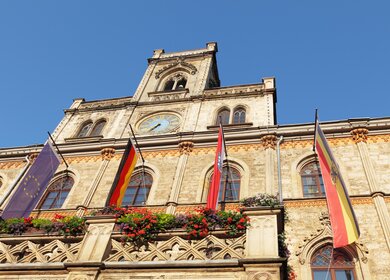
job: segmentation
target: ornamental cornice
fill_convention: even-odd
[[[189,141],[186,141],[179,143],[179,150],[181,155],[188,155],[193,151],[194,143]]]
[[[197,68],[193,65],[184,61],[185,60],[181,57],[179,57],[175,62],[164,67],[157,71],[156,70],[155,77],[157,79],[158,79],[166,72],[174,68],[179,67],[184,68],[188,73],[192,75],[196,74],[197,70]]]
[[[265,149],[270,149],[268,148],[275,149],[276,147],[277,139],[276,135],[272,134],[268,134],[270,135],[265,135],[260,138],[262,144]]]
[[[352,137],[354,141],[356,144],[362,142],[366,143],[367,141],[368,129],[364,128],[358,128],[351,130]]]
[[[22,167],[24,163],[23,161],[9,161],[7,162],[0,162],[0,168],[1,170],[10,169],[17,169]]]
[[[284,204],[286,208],[292,208],[313,207],[322,207],[326,206],[326,199],[324,198],[320,198],[318,199],[314,199],[306,200],[308,199],[286,200],[285,199]],[[350,198],[352,204],[355,205],[363,205],[372,204],[373,202],[371,197],[352,197],[354,198]]]
[[[102,160],[107,160],[107,161],[111,160],[114,156],[115,152],[115,149],[113,148],[103,148],[101,151]]]

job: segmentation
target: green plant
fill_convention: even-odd
[[[157,226],[159,230],[168,230],[176,227],[176,216],[175,216],[171,214],[162,213],[158,213],[157,215],[156,213],[157,221]]]
[[[59,232],[61,234],[65,236],[76,236],[85,232],[85,220],[84,218],[76,217],[77,216],[69,217],[57,216],[57,219],[54,220],[53,225],[53,231]]]
[[[47,233],[51,232],[53,229],[53,222],[47,219],[33,219],[32,222],[33,227],[37,229],[43,230]]]
[[[277,206],[280,204],[278,199],[277,196],[263,193],[261,193],[257,194],[257,195],[243,199],[241,202],[245,207],[267,206],[268,206],[272,207]]]

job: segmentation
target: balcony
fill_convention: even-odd
[[[229,235],[222,229],[213,230],[203,237],[189,238],[188,232],[182,229],[176,229],[158,233],[153,239],[143,243],[125,242],[114,217],[109,215],[85,216],[87,229],[84,234],[73,237],[67,237],[39,232],[29,232],[19,236],[0,234],[0,278],[4,275],[13,275],[22,273],[33,278],[37,275],[46,273],[55,274],[58,279],[77,279],[81,275],[90,275],[91,277],[82,279],[114,279],[112,277],[120,277],[115,279],[175,279],[185,269],[187,275],[199,279],[237,279],[236,276],[245,277],[239,279],[258,279],[250,277],[254,275],[264,275],[270,277],[264,279],[281,279],[286,260],[279,253],[278,236],[283,230],[283,208],[260,207],[243,209],[242,213],[250,217],[250,225],[245,231],[233,236]],[[168,278],[149,278],[161,275]],[[47,217],[51,215],[42,215]]]

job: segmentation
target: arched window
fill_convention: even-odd
[[[48,188],[45,194],[40,207],[42,209],[44,209],[61,208],[63,204],[74,184],[74,181],[72,177],[68,176],[64,176],[54,181]]]
[[[223,167],[223,172],[221,175],[221,181],[219,191],[219,201],[234,201],[239,200],[239,195],[241,179],[241,176],[238,170],[230,166],[229,165],[229,169],[227,166]],[[210,178],[209,182],[209,186],[211,186],[213,174]]]
[[[220,125],[219,124],[221,120],[222,125],[224,125],[229,124],[230,112],[230,110],[228,109],[223,109],[218,112],[216,121],[216,125]]]
[[[233,119],[233,123],[236,124],[245,123],[246,113],[245,109],[241,108],[238,108],[234,110]]]
[[[325,194],[324,186],[320,169],[319,165],[317,161],[314,161],[307,164],[302,168],[300,173],[302,182],[303,192],[304,197],[311,197],[324,196]]]
[[[89,121],[89,122],[84,123],[80,130],[79,129],[79,133],[77,135],[78,138],[80,138],[88,136],[88,135],[93,123],[91,122],[93,121]]]
[[[100,136],[102,133],[102,131],[105,125],[106,125],[106,121],[104,120],[100,120],[102,121],[97,122],[89,136]]]
[[[126,190],[125,195],[122,202],[122,205],[145,205],[152,185],[153,184],[153,180],[152,176],[148,173],[141,172],[136,174],[131,177],[130,182]]]
[[[164,90],[165,91],[169,91],[174,89],[174,87],[175,81],[173,80],[169,80],[165,83]]]
[[[315,252],[312,257],[311,262],[311,268],[312,272],[313,280],[321,280],[325,279],[330,280],[352,280],[356,279],[353,260],[344,250],[340,249],[333,249],[331,245],[326,245]]]
[[[187,81],[185,78],[183,78],[179,80],[178,81],[175,89],[184,89],[186,85]]]

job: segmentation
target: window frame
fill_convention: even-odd
[[[126,188],[125,194],[123,198],[122,205],[125,206],[140,206],[147,205],[147,202],[149,198],[154,181],[153,175],[146,171],[139,171],[141,172],[137,172],[131,176],[128,186]],[[132,181],[134,177],[139,177],[143,175],[141,174],[145,174],[145,178],[147,175],[150,180],[149,181],[145,180],[146,181],[145,186],[141,186],[141,184],[140,184],[136,186],[131,186]],[[137,201],[138,195],[144,195],[139,193],[141,188],[146,188],[147,190],[146,194],[146,198],[143,202],[143,204],[135,204]],[[134,195],[131,202],[127,204],[124,204],[125,199],[127,194],[130,187],[134,190],[135,188]]]
[[[232,124],[242,124],[246,123],[246,109],[240,106],[234,109],[232,119]],[[241,113],[238,117],[238,121],[236,123],[236,114],[239,113],[241,112]],[[242,117],[242,113],[244,116],[243,115],[243,119],[241,122]]]
[[[330,264],[321,266],[313,266],[313,261],[315,257],[316,257],[318,253],[324,250],[328,247],[332,247],[332,244],[325,244],[325,245],[318,248],[314,251],[310,259],[310,263],[311,275],[312,279],[315,280],[314,275],[315,271],[329,271],[330,280],[336,280],[336,271],[340,271],[339,270],[343,271],[347,270],[352,272],[353,278],[353,280],[357,280],[356,275],[356,265],[354,261],[352,256],[345,250],[337,248],[330,248],[333,250],[332,259],[330,260]],[[335,252],[340,256],[340,255],[344,257],[344,259],[353,263],[352,265],[336,265],[332,262],[334,262]]]
[[[91,128],[87,136],[85,137],[95,137],[102,136],[102,133],[107,123],[107,120],[105,119],[101,119],[97,121],[96,121],[94,125]],[[103,125],[100,129],[100,130],[99,134],[93,135],[97,127],[102,124],[103,123],[104,123]]]
[[[236,168],[231,166],[223,165],[223,170],[221,176],[221,181],[219,187],[219,194],[218,203],[225,202],[230,202],[239,201],[240,199],[240,193],[242,185],[242,175],[240,171]],[[227,190],[226,188],[229,183],[234,185],[238,180],[238,188],[232,188],[234,189],[237,196],[237,199],[232,199],[226,200],[226,194]],[[238,179],[234,178],[233,179],[226,182],[225,177],[226,176],[225,171],[226,169],[232,170],[232,174],[234,172],[238,175]],[[208,180],[208,191],[210,191],[211,183],[212,185],[212,180],[214,173],[215,172],[211,172],[211,173]],[[223,195],[222,199],[220,196],[221,192]],[[222,189],[223,191],[220,190]]]
[[[300,169],[299,173],[301,182],[302,190],[303,197],[307,198],[324,197],[325,195],[325,189],[323,181],[319,163],[318,160],[314,159],[304,163]],[[311,193],[307,192],[305,192],[305,188],[309,189],[308,188],[313,185],[306,184],[304,178],[312,178],[312,179],[315,183],[318,192]],[[303,172],[311,167],[308,166],[315,164],[317,168],[316,169],[317,172],[309,174]]]
[[[40,202],[39,203],[37,208],[41,210],[60,209],[62,208],[70,194],[75,185],[75,179],[69,173],[67,174],[63,174],[54,179],[49,185],[47,189],[42,197]],[[72,181],[72,183],[69,187],[67,184],[65,191],[67,191],[67,194],[59,207],[55,207],[59,199],[61,199],[61,192],[65,189],[57,190],[56,188],[56,184],[61,181],[64,180],[64,182],[69,179],[73,180]],[[51,193],[56,193],[56,194],[53,200],[48,208],[43,208],[43,205],[44,207],[46,201]]]

